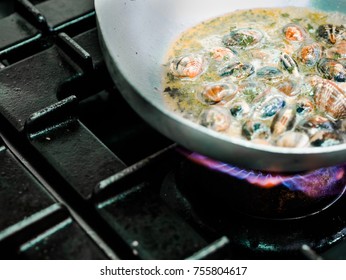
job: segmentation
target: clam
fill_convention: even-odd
[[[253,61],[258,61],[256,62],[260,65],[258,66],[267,65],[275,65],[279,62],[280,58],[280,54],[281,54],[280,50],[273,48],[269,48],[261,49],[255,48],[249,52],[249,54],[251,57]]]
[[[335,59],[346,58],[346,42],[345,40],[337,42],[333,47],[332,47],[326,50],[326,56],[329,58]]]
[[[251,102],[256,96],[257,96],[263,93],[266,87],[267,86],[263,83],[259,81],[249,80],[243,80],[238,84],[239,88],[239,93],[244,94],[244,96],[250,99]]]
[[[281,78],[283,73],[278,68],[270,66],[266,66],[257,70],[256,74],[258,78],[266,80],[275,80]]]
[[[340,120],[335,123],[335,129],[338,131],[342,134],[344,134],[344,138],[346,135],[346,119],[342,119],[344,120]],[[346,138],[345,139],[346,141]]]
[[[339,41],[346,39],[346,30],[344,26],[340,25],[328,24],[323,24],[325,25],[320,25],[317,30],[317,36],[327,42],[333,44],[337,43]]]
[[[346,119],[342,120],[337,123],[337,128],[340,132],[345,133],[346,131]]]
[[[197,99],[201,101],[202,103],[206,104],[210,104],[210,105],[219,103],[219,102],[223,101],[223,102],[231,100],[235,95],[237,91],[237,87],[235,84],[227,83],[212,83],[214,84],[209,84],[204,87],[203,91],[199,92],[197,95]]]
[[[304,64],[310,67],[311,67],[315,66],[318,61],[321,57],[323,52],[323,50],[322,46],[318,43],[313,43],[311,44],[305,45],[300,49],[298,51],[298,56],[300,61]]]
[[[258,102],[256,107],[255,109],[254,116],[262,119],[266,119],[274,116],[279,111],[286,106],[286,102],[285,98],[281,94],[269,93],[268,93]]]
[[[250,76],[255,72],[254,67],[250,64],[245,64],[238,62],[227,65],[228,66],[223,67],[219,72],[219,75],[223,77],[228,76],[232,77],[238,80],[244,79]]]
[[[214,60],[219,61],[225,61],[234,60],[238,60],[237,53],[229,48],[220,47],[216,47],[212,49],[211,48],[210,53],[211,55]]]
[[[278,138],[276,142],[276,145],[280,147],[291,147],[289,148],[298,147],[304,147],[309,145],[309,138],[305,133],[301,132],[290,131],[285,133]]]
[[[306,83],[310,85],[312,89],[312,96],[313,94],[313,88],[317,85],[323,82],[324,80],[324,79],[317,75],[307,75],[305,79]]]
[[[306,132],[310,137],[320,131],[333,131],[334,129],[334,124],[328,119],[324,117],[317,115],[316,115],[304,120],[297,125],[297,130],[300,131]]]
[[[307,32],[306,34],[306,31],[302,27],[296,24],[291,23],[284,26],[283,31],[286,40],[293,42],[301,42],[305,40]]]
[[[247,120],[242,127],[242,135],[249,140],[260,139],[268,139],[270,136],[270,130],[265,124],[260,121],[250,120],[252,119],[248,120]]]
[[[300,115],[304,116],[309,114],[313,112],[315,108],[313,101],[307,98],[302,98],[298,100],[297,99],[296,108],[296,112]]]
[[[201,55],[195,54],[191,54],[193,55],[187,55],[176,58],[171,61],[170,66],[170,72],[173,76],[181,78],[194,78],[198,76],[204,72],[206,70],[207,66],[207,62],[203,56]]]
[[[344,66],[336,60],[328,58],[323,58],[318,62],[317,66],[318,70],[324,78],[331,80],[333,80],[339,82],[345,82],[346,80],[346,70]]]
[[[344,119],[346,116],[346,95],[344,90],[337,86],[334,82],[324,79],[320,79],[314,87],[314,99],[316,106],[319,110],[324,111],[328,115],[334,119]]]
[[[280,82],[276,87],[278,90],[286,95],[291,97],[293,96],[297,96],[301,91],[301,89],[300,84],[299,84],[295,81],[291,79],[287,79],[285,80]]]
[[[271,127],[271,131],[274,136],[279,135],[287,131],[291,130],[294,126],[296,119],[296,111],[291,108],[285,108],[278,112],[275,116],[272,123]]]
[[[242,119],[247,116],[250,112],[251,109],[248,103],[243,100],[239,100],[241,101],[234,102],[231,106],[230,109],[231,115],[237,119]]]
[[[285,53],[284,53],[280,56],[280,60],[282,64],[284,69],[288,71],[289,73],[294,75],[295,76],[299,77],[299,71],[297,62],[289,55]]]
[[[203,111],[199,117],[199,123],[204,126],[212,129],[219,132],[224,131],[229,128],[229,127],[231,123],[231,119],[229,111],[227,109],[220,107],[216,107],[208,109],[207,109]]]
[[[324,131],[320,131],[311,137],[310,142],[311,145],[317,147],[326,147],[336,145],[343,143],[343,139],[340,134],[336,133],[337,132]]]
[[[262,41],[264,37],[262,32],[256,29],[250,28],[239,28],[241,29],[236,29],[232,31],[227,35],[223,37],[223,44],[227,47],[249,48],[255,47],[257,45]]]
[[[341,121],[340,127],[340,131],[345,134],[346,132],[346,119],[345,119]]]

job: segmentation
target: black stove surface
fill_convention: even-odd
[[[0,259],[235,259],[346,259],[346,213],[345,195],[327,210],[305,220],[295,221],[265,221],[244,215],[231,208],[224,208],[208,193],[198,192],[198,186],[179,184],[181,174],[190,170],[185,168],[186,160],[176,149],[176,145],[145,124],[127,104],[109,77],[98,43],[95,14],[92,0],[59,0],[37,1],[0,1]],[[205,182],[208,187],[217,193],[217,181]]]

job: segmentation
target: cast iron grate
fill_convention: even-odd
[[[0,17],[0,232],[0,259],[172,259],[210,259],[267,258],[271,255],[239,251],[227,231],[210,231],[192,205],[179,192],[171,193],[167,189],[167,178],[183,161],[174,143],[154,131],[135,114],[118,92],[107,72],[98,43],[93,0],[58,0],[38,1],[18,0],[13,2],[8,1]],[[327,251],[322,252],[325,258],[346,258],[345,241],[346,230],[342,230]],[[294,258],[321,258],[306,244],[296,250]],[[284,253],[277,258],[289,258]]]

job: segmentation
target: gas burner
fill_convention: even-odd
[[[257,177],[255,172],[238,171],[235,167],[222,167],[227,174],[211,169],[210,164],[216,162],[209,159],[202,165],[197,163],[201,159],[206,159],[204,156],[184,152],[188,157],[184,157],[177,167],[166,176],[161,191],[162,196],[171,207],[189,220],[194,221],[195,225],[216,238],[221,234],[227,236],[231,242],[237,256],[257,258],[300,258],[303,245],[308,246],[317,252],[323,252],[345,235],[344,231],[346,219],[343,214],[346,197],[341,197],[345,190],[345,167],[333,167],[298,175],[259,174]],[[320,176],[319,180],[328,183],[328,192],[316,187],[314,191],[304,189],[310,185],[315,187],[311,176]],[[305,182],[304,188],[298,188],[300,182]],[[336,180],[332,185],[331,176]],[[233,172],[238,174],[238,177],[234,176]]]
[[[346,187],[346,166],[334,166],[297,174],[287,174],[267,173],[246,170],[220,162],[194,152],[189,152],[185,150],[179,150],[192,162],[197,163],[197,165],[189,165],[180,171],[185,184],[195,184],[201,186],[205,185],[205,182],[209,182],[209,187],[214,190],[219,200],[224,200],[227,205],[232,201],[232,205],[236,205],[237,210],[252,216],[270,219],[297,219],[316,214],[326,209],[338,200],[344,194]]]

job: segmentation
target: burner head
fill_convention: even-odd
[[[195,193],[205,193],[209,198],[213,197],[238,210],[249,215],[259,217],[273,219],[295,219],[315,214],[327,208],[340,198],[345,190],[346,182],[346,166],[337,166],[324,168],[308,172],[297,174],[276,174],[245,170],[220,162],[214,160],[199,154],[182,150],[181,152],[187,157],[188,161],[181,166],[180,171],[180,180],[187,189],[193,188]]]

